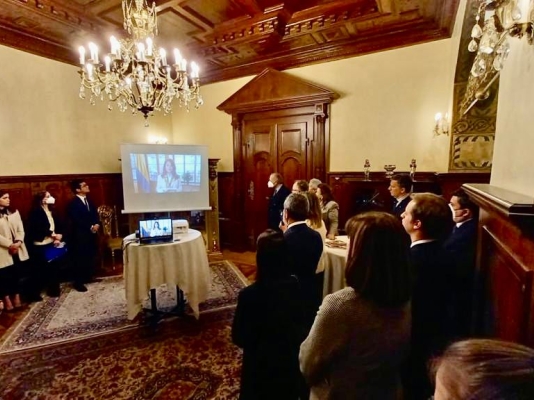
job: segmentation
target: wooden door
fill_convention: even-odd
[[[258,235],[267,228],[267,217],[269,198],[272,194],[272,189],[268,188],[267,184],[271,173],[278,172],[283,175],[285,185],[291,187],[295,179],[306,179],[307,161],[308,128],[313,118],[304,116],[295,116],[297,117],[272,118],[245,121],[243,138],[244,158],[243,162],[244,168],[243,174],[245,178],[245,210],[246,232],[248,245],[253,248]]]

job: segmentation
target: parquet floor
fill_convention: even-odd
[[[227,250],[222,251],[224,259],[232,261],[251,282],[255,280],[256,271],[255,262],[255,252],[234,252]],[[10,313],[3,311],[0,315],[0,340],[7,330],[23,316],[29,305],[26,305],[21,311]],[[118,265],[114,271],[107,271],[100,276],[122,274],[122,266]]]

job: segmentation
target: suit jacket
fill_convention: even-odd
[[[408,204],[411,200],[411,196],[408,196],[399,203],[398,203],[396,199],[394,201],[394,205],[392,209],[392,214],[393,214],[400,218],[402,213],[404,212]]]
[[[256,282],[240,291],[232,328],[232,338],[234,343],[243,349],[243,362],[241,382],[240,400],[269,400],[273,399],[298,400],[298,386],[300,374],[298,362],[298,355],[300,344],[306,336],[303,324],[303,318],[302,299],[299,290],[299,282],[293,277],[289,277],[277,281],[268,283]]]
[[[454,228],[451,234],[444,244],[444,248],[453,261],[454,268],[452,272],[452,279],[451,284],[454,294],[452,306],[452,312],[457,322],[456,327],[456,334],[461,337],[466,336],[470,333],[472,322],[473,291],[475,276],[475,268],[477,237],[477,220],[472,219],[459,226]]]
[[[410,253],[415,279],[412,300],[412,351],[425,358],[441,350],[451,338],[451,325],[452,321],[450,307],[453,290],[450,285],[453,262],[444,250],[440,241],[435,241],[412,246]]]
[[[285,200],[291,192],[288,188],[283,185],[269,198],[268,215],[268,227],[275,230],[279,229],[279,225],[281,221],[281,213],[283,210],[283,205]]]
[[[477,220],[471,219],[462,224],[460,227],[455,227],[449,237],[444,243],[444,248],[452,258],[456,267],[455,272],[458,277],[462,279],[472,276],[474,268],[476,253]]]
[[[69,203],[67,211],[70,224],[70,237],[75,248],[83,252],[86,250],[90,250],[96,246],[96,235],[91,232],[91,226],[98,224],[100,225],[99,217],[96,208],[92,202],[87,198],[89,206],[89,211],[82,200],[76,195],[73,200]]]
[[[289,263],[291,273],[296,276],[299,280],[305,304],[306,321],[310,329],[322,299],[322,291],[319,290],[316,275],[316,270],[323,251],[323,245],[321,235],[308,226],[304,224],[295,225],[286,230],[284,237],[288,247]]]

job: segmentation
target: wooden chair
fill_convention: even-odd
[[[97,210],[102,225],[103,241],[104,248],[111,250],[112,262],[112,269],[115,270],[115,251],[122,251],[122,246],[123,238],[119,237],[118,224],[118,220],[115,206],[100,205]],[[102,263],[102,267],[104,267],[104,258],[101,256]]]

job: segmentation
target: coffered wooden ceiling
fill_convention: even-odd
[[[159,35],[156,43],[170,51],[175,47],[179,48],[187,59],[197,61],[201,69],[201,82],[206,83],[255,74],[268,67],[280,70],[396,48],[450,37],[459,0],[215,0],[157,0]],[[108,38],[112,34],[121,37],[128,36],[122,26],[121,0],[0,0],[0,43],[42,56],[76,65],[78,59],[77,48],[93,40],[103,49],[109,50]]]

